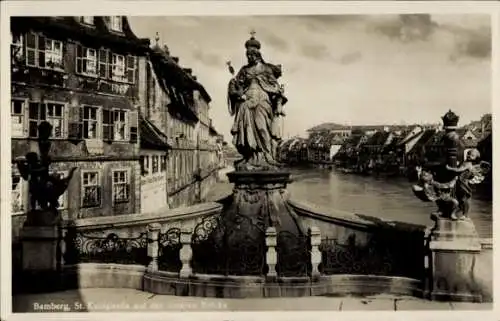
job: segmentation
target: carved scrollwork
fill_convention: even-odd
[[[179,228],[172,228],[163,233],[159,233],[158,240],[159,245],[158,250],[158,266],[159,270],[173,272],[178,272],[182,267],[182,263],[180,259],[180,250],[182,246],[180,239],[181,231]]]
[[[242,197],[244,201],[250,203],[250,204],[254,204],[260,201],[261,201],[261,192],[257,190],[247,189],[245,189],[245,192],[241,195],[244,197]]]
[[[194,230],[193,237],[193,243],[197,244],[203,241],[207,241],[213,232],[220,227],[221,219],[220,215],[216,215],[203,218],[201,222],[197,224]]]
[[[111,233],[104,237],[86,235],[82,233],[76,233],[71,240],[66,240],[68,248],[65,259],[66,263],[71,264],[83,262],[84,263],[105,263],[132,264],[147,265],[150,259],[148,258],[147,251],[148,242],[147,233],[141,233],[138,237],[132,238],[120,238],[116,233]]]
[[[319,268],[322,273],[327,274],[360,274],[383,275],[390,275],[393,270],[392,262],[392,258],[390,254],[377,245],[375,241],[371,241],[365,246],[357,246],[352,238],[345,244],[341,244],[335,239],[325,239],[321,241],[320,250],[322,253],[322,262]]]
[[[220,216],[207,217],[195,227],[192,242],[193,257],[192,262],[192,267],[195,273],[229,275],[262,275],[265,264],[265,234],[264,230],[247,217],[240,215],[225,219],[223,223]]]

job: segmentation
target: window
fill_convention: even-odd
[[[110,58],[110,54],[109,50],[104,49],[100,49],[99,52],[99,58],[98,56],[99,64],[98,68],[99,76],[99,77],[104,78],[109,78],[110,69],[109,68]]]
[[[152,158],[152,172],[153,174],[158,172],[159,170],[159,156],[157,155],[153,155]]]
[[[38,34],[32,33],[28,33],[26,43],[26,62],[28,66],[47,68],[58,70],[63,70],[63,44],[61,41],[50,39]]]
[[[79,45],[77,46],[76,69],[77,73],[92,76],[97,76],[97,54],[95,49],[83,47]]]
[[[149,168],[150,160],[149,162],[150,157],[148,156],[141,156],[141,172],[143,176],[147,175],[149,172]]]
[[[113,184],[112,188],[113,192],[113,201],[116,203],[125,202],[129,202],[129,176],[127,170],[117,170],[112,172],[113,177],[112,182]]]
[[[98,69],[99,77],[107,79],[111,79],[115,81],[133,83],[135,82],[136,72],[136,57],[128,55],[126,56],[118,54],[112,53],[106,49],[100,49],[98,55]]]
[[[103,139],[107,141],[124,141],[128,140],[130,136],[128,112],[124,110],[106,110],[106,108],[103,112]]]
[[[11,38],[12,58],[18,60],[23,58],[24,50],[23,39],[23,35],[21,34],[12,34],[11,32]]]
[[[94,24],[94,17],[92,16],[80,16],[79,18],[79,22],[83,24],[92,25]]]
[[[83,124],[83,139],[98,139],[98,126],[99,122],[98,117],[98,113],[99,107],[89,106],[83,106],[82,110],[83,114],[82,120]]]
[[[111,64],[112,70],[112,79],[118,81],[123,81],[126,79],[125,76],[125,59],[124,55],[112,54],[112,66]]]
[[[99,207],[101,204],[100,181],[100,176],[98,171],[83,171],[82,174],[82,207]]]
[[[160,170],[163,172],[167,170],[167,157],[166,155],[162,155],[160,161]]]
[[[24,133],[24,110],[25,102],[24,100],[16,99],[12,99],[11,102],[11,133],[12,137],[22,137]]]
[[[11,202],[11,208],[12,214],[21,213],[25,211],[23,187],[23,181],[20,175],[12,175],[12,179]]]
[[[127,71],[126,69],[127,75],[126,75],[128,83],[135,83],[135,79],[136,61],[136,57],[134,56],[127,56]]]
[[[111,16],[110,19],[110,23],[109,25],[111,30],[115,31],[122,32],[122,17],[120,16]]]
[[[30,102],[28,115],[29,121],[29,136],[34,138],[38,137],[38,125],[43,121],[47,121],[53,126],[52,131],[52,138],[64,138],[64,104],[58,103],[44,103]]]
[[[46,117],[48,122],[53,126],[52,133],[52,137],[56,138],[60,138],[63,137],[63,130],[64,122],[63,111],[64,105],[60,104],[53,103],[49,103],[45,105],[47,109]]]
[[[123,141],[127,139],[127,123],[126,118],[127,114],[126,111],[116,110],[114,112],[114,139],[119,141]]]
[[[61,41],[52,40],[50,39],[46,39],[45,65],[50,68],[58,69],[62,69],[63,53],[63,46]]]

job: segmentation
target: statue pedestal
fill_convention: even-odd
[[[431,239],[429,245],[432,255],[431,259],[432,273],[432,287],[430,295],[432,300],[458,301],[481,302],[482,298],[480,291],[474,279],[474,272],[476,260],[481,250],[481,243],[473,223],[470,219],[454,221],[449,219],[441,218],[437,218],[435,227],[431,233]]]
[[[22,285],[20,285],[24,291],[33,292],[41,291],[46,292],[52,289],[57,288],[60,271],[61,260],[60,249],[61,234],[57,212],[48,211],[35,210],[28,213],[26,222],[21,231],[22,251],[22,266],[23,272]]]
[[[265,231],[268,227],[275,227],[278,233],[283,230],[297,235],[301,231],[296,220],[295,214],[291,208],[287,205],[287,195],[286,188],[287,184],[291,182],[289,172],[273,171],[236,171],[227,174],[230,183],[234,183],[233,198],[233,203],[227,214],[230,218],[233,214],[248,217],[262,229]]]
[[[227,174],[230,182],[234,184],[232,202],[226,205],[221,215],[221,228],[214,233],[214,243],[208,245],[205,250],[199,250],[203,252],[215,246],[218,250],[218,255],[210,255],[210,260],[222,262],[222,266],[218,271],[230,275],[265,275],[266,239],[266,231],[268,227],[275,227],[277,234],[284,231],[289,236],[299,236],[303,234],[293,211],[287,203],[286,186],[290,181],[290,173],[274,171],[236,171]]]

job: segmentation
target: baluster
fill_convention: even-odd
[[[269,227],[266,231],[266,247],[267,245],[266,261],[268,268],[268,272],[267,277],[277,277],[276,264],[277,266],[277,253],[276,249],[277,243],[277,235],[275,227]]]
[[[311,248],[311,257],[312,271],[311,276],[313,277],[317,277],[320,275],[319,268],[319,264],[321,263],[322,259],[322,255],[320,250],[319,247],[321,243],[321,233],[319,228],[315,226],[313,226],[308,231],[310,236]]]
[[[152,259],[147,268],[148,272],[158,271],[158,264],[159,242],[159,234],[162,226],[158,223],[152,223],[148,225],[148,247],[147,245],[148,252],[148,256]]]
[[[192,275],[192,266],[191,268],[192,252],[191,242],[192,236],[192,230],[189,228],[183,228],[181,231],[180,242],[181,240],[182,247],[180,251],[180,259],[182,263],[182,267],[180,271],[180,278],[186,278]]]
[[[66,264],[65,260],[65,256],[67,248],[66,242],[67,234],[68,233],[67,228],[61,228],[59,248],[60,252],[59,251],[60,261],[60,265],[62,268]]]

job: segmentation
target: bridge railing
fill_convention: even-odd
[[[371,235],[368,242],[362,245],[353,233],[344,242],[338,234],[335,238],[315,226],[309,226],[306,235],[296,235],[283,231],[277,232],[273,227],[257,234],[263,242],[246,242],[247,246],[242,245],[233,249],[226,247],[224,241],[224,234],[220,234],[220,217],[217,213],[203,217],[195,226],[171,226],[154,223],[142,226],[129,235],[113,230],[93,232],[70,229],[65,233],[63,253],[63,264],[70,265],[81,263],[110,263],[147,266],[149,272],[159,271],[187,276],[203,274],[242,276],[254,276],[314,278],[321,275],[337,275],[341,274],[409,277],[415,279],[423,279],[424,261],[424,253],[415,260],[415,249],[401,248],[405,243],[403,237],[399,242],[390,235]],[[424,245],[420,240],[422,250]]]
[[[163,214],[125,216],[112,218],[108,217],[81,220],[70,226],[66,226],[62,255],[65,266],[81,263],[109,263],[147,267],[146,271],[166,273],[178,277],[190,277],[198,275],[249,276],[262,277],[268,280],[275,278],[297,278],[313,280],[320,276],[351,275],[364,275],[390,277],[404,277],[419,281],[425,278],[424,262],[425,252],[424,239],[419,230],[352,214],[327,213],[319,208],[310,208],[303,204],[295,202],[291,205],[305,231],[305,235],[296,235],[271,228],[264,230],[247,219],[239,222],[244,230],[251,231],[257,241],[245,242],[228,242],[239,246],[233,249],[226,247],[225,238],[235,236],[229,231],[222,231],[221,204],[211,203],[181,209],[167,217]]]

